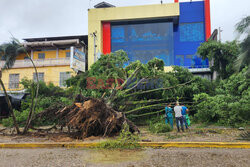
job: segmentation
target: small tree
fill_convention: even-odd
[[[10,112],[13,119],[13,122],[15,127],[18,134],[20,134],[20,130],[16,120],[15,114],[14,114],[12,105],[10,100],[3,82],[1,76],[2,78],[2,71],[7,70],[5,69],[10,69],[14,64],[17,56],[20,52],[20,48],[19,50],[17,43],[14,41],[13,41],[10,43],[1,45],[0,48],[0,58],[1,60],[5,60],[5,63],[2,69],[0,69],[0,84],[4,92],[6,101]]]
[[[0,56],[1,54],[1,59],[5,60],[5,63],[3,69],[10,69],[14,64],[17,56],[21,53],[25,53],[31,62],[35,70],[36,80],[37,78],[37,83],[39,82],[38,77],[38,73],[35,65],[32,59],[27,51],[17,39],[13,38],[12,37],[12,41],[9,43],[8,43],[1,45]],[[39,89],[39,84],[33,84],[34,89],[36,85],[36,93],[33,94],[32,98],[32,102],[28,118],[24,129],[23,134],[27,133],[29,127],[37,104],[37,101]],[[1,84],[4,90],[7,103],[8,103],[9,108],[12,115],[14,124],[19,135],[20,131],[16,122],[16,120],[11,103],[9,99],[5,88],[2,82],[2,80],[0,80],[0,84]]]
[[[209,42],[202,43],[200,47],[198,48],[198,52],[197,52],[203,59],[207,59],[208,58],[211,62],[213,59],[213,64],[214,65],[210,66],[211,71],[216,71],[221,79],[225,79],[232,75],[235,71],[233,67],[234,67],[234,63],[239,53],[239,47],[236,41],[223,43],[221,42],[211,41],[207,41]]]

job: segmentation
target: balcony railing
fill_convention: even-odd
[[[58,58],[54,59],[39,59],[33,60],[35,65],[36,65],[36,67],[54,66],[69,65],[70,65],[70,58]],[[33,66],[30,60],[28,59],[26,60],[16,60],[14,66],[11,68],[20,68],[33,67]],[[0,68],[3,67],[4,63],[5,63],[4,61],[0,61]]]

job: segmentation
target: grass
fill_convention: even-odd
[[[138,135],[132,134],[129,130],[129,128],[127,124],[125,124],[118,138],[113,140],[109,140],[101,142],[100,143],[97,147],[97,148],[108,149],[138,149],[142,147],[138,144],[140,137]]]

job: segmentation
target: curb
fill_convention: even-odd
[[[139,145],[143,147],[160,148],[168,148],[172,147],[179,148],[233,148],[250,149],[250,142],[248,143],[234,142],[139,142]],[[79,142],[75,143],[0,143],[0,148],[49,148],[89,148],[98,146],[99,143],[90,143]]]

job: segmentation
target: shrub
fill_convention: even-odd
[[[162,121],[158,122],[155,122],[155,123],[151,121],[150,120],[149,127],[149,131],[153,133],[164,133],[172,131],[172,129],[170,125],[168,124],[164,124],[166,123]]]
[[[111,149],[136,149],[140,148],[139,141],[139,136],[131,133],[127,124],[125,124],[121,132],[120,133],[119,137],[115,140],[110,140],[102,142],[98,145],[98,148]]]
[[[20,112],[16,110],[14,110],[15,116],[16,116],[16,120],[19,125],[19,126],[23,127],[24,126],[26,122],[25,122],[27,119],[29,112],[29,110],[25,110],[21,112]],[[10,116],[9,118],[3,119],[2,122],[3,126],[8,127],[13,127],[13,120]]]
[[[249,80],[246,75],[246,68],[243,71],[237,74],[234,74],[228,78],[230,79],[220,81],[218,86],[215,91],[215,95],[213,96],[203,93],[195,95],[194,100],[197,102],[196,109],[198,111],[195,117],[198,121],[205,123],[218,123],[218,124],[236,127],[250,123],[250,105],[249,101],[250,97],[250,93]]]

